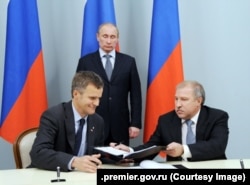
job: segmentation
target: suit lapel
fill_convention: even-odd
[[[182,127],[182,123],[180,118],[176,117],[174,120],[173,125],[175,124],[178,126],[173,126],[173,129],[175,129],[174,133],[176,133],[176,142],[182,143],[182,131],[181,133]]]
[[[111,78],[111,81],[115,79],[117,75],[120,75],[121,71],[121,70],[125,70],[124,65],[126,61],[123,61],[123,59],[120,54],[121,53],[116,52],[115,64],[114,67]]]
[[[196,139],[198,140],[202,138],[205,134],[207,126],[207,124],[209,124],[208,120],[207,119],[207,114],[206,110],[202,107],[200,113],[200,114],[198,118],[196,129]]]
[[[104,78],[107,79],[107,76],[101,60],[99,51],[98,51],[93,55],[93,59],[92,61],[94,65],[94,67],[99,75],[104,79]]]
[[[69,102],[65,104],[64,104],[65,118],[66,135],[68,142],[72,150],[72,152],[73,152],[75,140],[75,130],[74,117],[72,107],[72,101]]]
[[[96,133],[95,131],[96,127],[95,129],[95,123],[94,123],[92,118],[90,114],[88,117],[87,130],[87,150],[86,152],[88,155],[91,150],[92,152],[92,148],[94,145],[94,138],[96,137],[94,137]]]
[[[94,55],[93,54],[93,59],[92,61],[97,72],[102,78],[104,80],[108,82],[110,82],[109,81],[104,68],[101,60],[99,51],[96,51]],[[111,77],[111,82],[120,72],[121,74],[121,70],[125,70],[124,65],[125,64],[122,57],[119,52],[116,52],[116,56],[114,66]]]

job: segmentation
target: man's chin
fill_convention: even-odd
[[[88,112],[88,115],[91,115],[95,113],[95,110],[92,110]]]
[[[177,114],[180,119],[184,119],[185,117],[185,115],[180,113],[177,113]]]

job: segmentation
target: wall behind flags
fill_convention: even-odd
[[[184,75],[185,79],[191,79],[200,81],[204,85],[207,96],[206,104],[215,107],[223,109],[228,112],[230,117],[229,122],[230,133],[228,146],[226,151],[228,158],[250,158],[250,146],[249,148],[250,137],[249,133],[250,127],[249,114],[250,110],[249,106],[250,102],[250,87],[249,83],[250,77],[250,23],[249,19],[250,15],[250,0],[178,0],[179,4],[180,31],[181,35]],[[82,29],[83,11],[85,0],[76,0],[72,1],[66,0],[38,0],[38,8],[45,69],[49,107],[63,101],[67,101],[71,98],[70,91],[71,80],[75,72],[80,54]],[[143,96],[143,118],[144,120],[145,99],[150,41],[151,21],[153,0],[114,0],[116,17],[116,21],[120,31],[120,50],[135,57],[137,61],[138,68],[142,84]],[[0,0],[0,103],[2,98],[2,89],[4,62],[7,6],[8,0]],[[0,137],[0,169],[8,169],[15,168],[14,160],[12,152],[12,146]],[[132,146],[142,143],[142,131],[140,137],[131,141]]]

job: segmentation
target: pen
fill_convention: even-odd
[[[244,169],[244,163],[242,159],[240,161],[241,168]]]
[[[92,162],[97,166],[99,166],[99,163],[96,162],[91,160],[91,162]]]

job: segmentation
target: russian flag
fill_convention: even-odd
[[[47,101],[45,77],[43,60],[43,56],[41,48],[40,32],[38,19],[37,4],[36,0],[10,0],[8,6],[7,25],[6,44],[5,61],[4,72],[3,91],[0,128],[0,135],[6,140],[11,143],[13,143],[18,135],[23,131],[29,128],[38,126],[41,114],[47,107]]]
[[[96,37],[96,33],[97,33],[99,25],[106,22],[112,23],[116,25],[114,6],[113,0],[87,0],[85,4],[84,11],[83,24],[82,43],[81,52],[81,56],[83,56],[89,53],[96,51],[99,47]]]
[[[174,102],[175,88],[177,84],[183,80],[183,72],[181,50],[181,46],[179,26],[178,9],[178,1],[174,0],[155,0],[153,6],[152,26],[151,31],[151,36],[150,51],[148,71],[148,79],[146,101],[145,121],[144,130],[144,142],[148,141],[149,138],[155,129],[160,115],[174,109]]]

